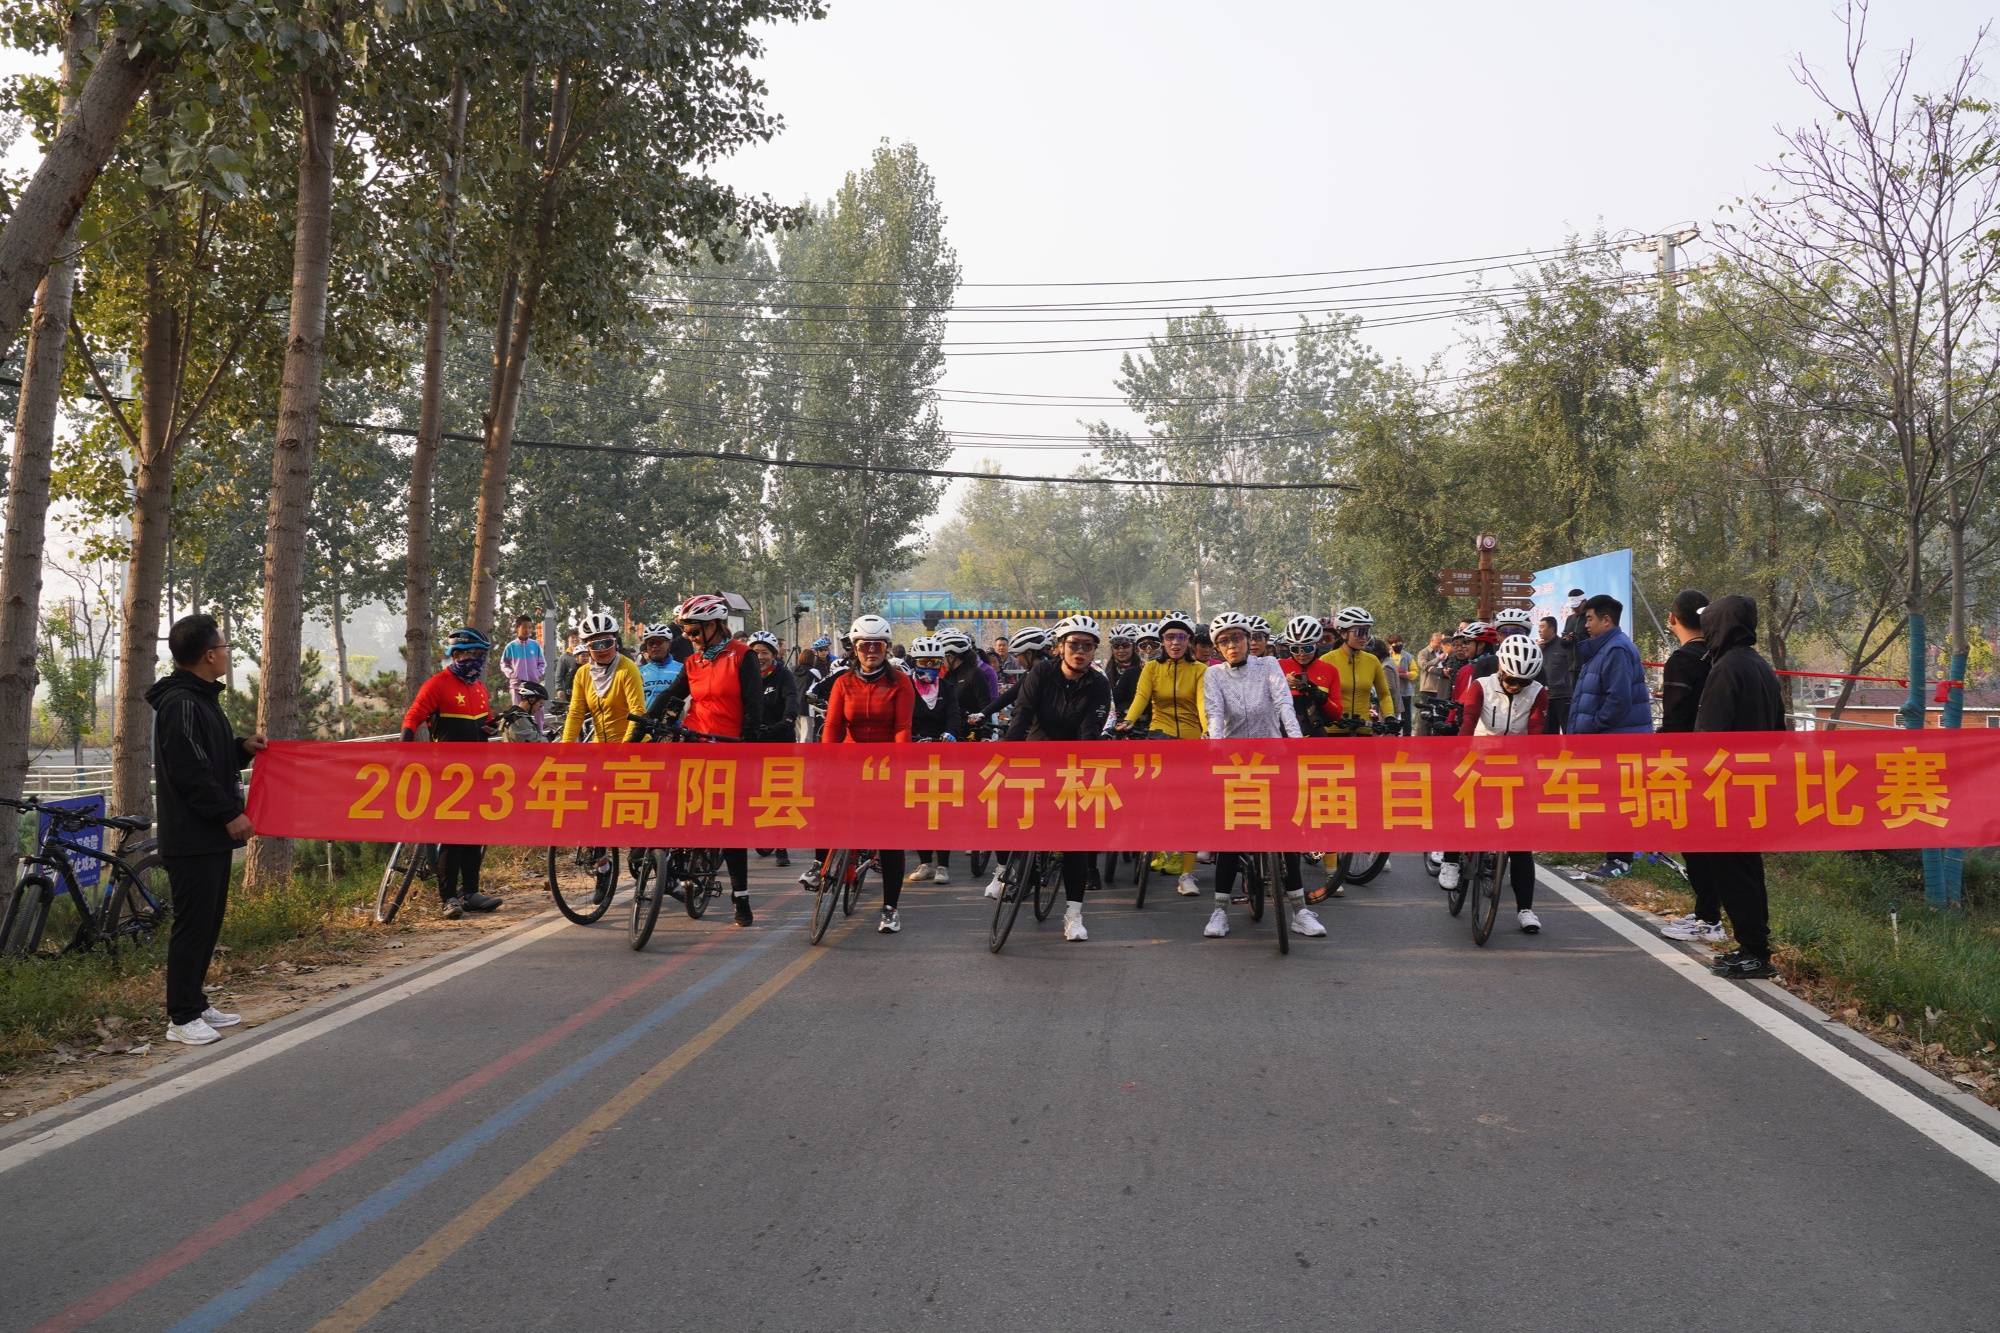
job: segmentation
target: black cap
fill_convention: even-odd
[[[1567,595],[1572,597],[1584,595],[1585,590],[1581,588],[1571,588]]]

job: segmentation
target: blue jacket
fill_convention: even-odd
[[[1582,639],[1577,646],[1579,672],[1565,730],[1575,734],[1612,733],[1648,733],[1653,730],[1649,689],[1636,645],[1621,628],[1605,634]]]

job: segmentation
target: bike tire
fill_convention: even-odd
[[[158,853],[150,851],[128,863],[130,875],[111,868],[112,884],[105,897],[101,935],[113,948],[126,943],[142,946],[169,922],[171,910],[171,897],[163,862]]]
[[[1469,879],[1468,896],[1472,903],[1472,931],[1476,944],[1483,946],[1489,941],[1497,915],[1500,891],[1500,879],[1496,857],[1489,853],[1476,853],[1473,858],[1474,866]]]
[[[563,849],[551,847],[548,853],[548,886],[559,910],[570,922],[581,925],[593,924],[604,916],[610,905],[613,894],[605,892],[600,899],[596,891],[600,877],[593,872],[588,875],[587,886],[565,888],[558,873]],[[615,878],[617,859],[615,851],[612,855],[612,874]],[[585,867],[588,871],[588,857],[585,853]]]
[[[0,956],[26,959],[38,950],[55,890],[54,882],[41,875],[25,875],[17,881],[13,900],[9,906],[4,923],[0,923]]]
[[[635,951],[643,950],[655,929],[669,874],[675,869],[670,852],[663,861],[660,851],[651,851],[642,855],[634,866],[634,884],[630,930],[630,946]]]
[[[989,939],[989,952],[996,954],[1002,950],[1011,931],[1023,900],[1029,893],[1028,881],[1032,878],[1031,869],[1036,853],[1018,852],[1009,855],[1004,863],[1002,894],[996,903]]]
[[[718,880],[722,865],[722,852],[716,848],[685,849],[681,854],[680,861],[686,881],[685,903],[689,917],[698,920],[720,894]]]
[[[1256,858],[1247,858],[1243,864],[1245,888],[1251,920],[1256,923],[1262,920],[1266,906],[1266,887],[1263,882],[1261,873],[1256,873]]]
[[[1134,906],[1135,910],[1143,909],[1150,879],[1153,873],[1152,861],[1153,857],[1151,853],[1140,853],[1136,878],[1136,892]]]
[[[1257,858],[1261,876],[1265,881],[1271,905],[1271,912],[1276,924],[1278,950],[1281,956],[1289,954],[1290,940],[1290,927],[1288,905],[1284,900],[1282,864],[1276,853],[1266,853]]]
[[[1061,875],[1056,865],[1052,863],[1051,853],[1036,853],[1032,881],[1034,914],[1037,922],[1045,922],[1059,900]]]
[[[829,851],[819,869],[816,882],[813,912],[808,944],[817,945],[822,941],[832,921],[841,894],[850,852],[842,850]]]
[[[1343,876],[1346,882],[1357,885],[1365,885],[1381,874],[1389,859],[1389,853],[1384,852],[1350,854]]]
[[[976,850],[967,853],[970,872],[975,881],[984,874],[991,863],[992,853],[988,850]]]
[[[1455,917],[1459,916],[1466,900],[1467,892],[1466,868],[1463,863],[1465,858],[1461,856],[1460,881],[1458,887],[1446,891],[1446,903],[1450,916]]]
[[[861,895],[869,869],[870,858],[857,855],[857,859],[852,863],[852,874],[843,880],[841,899],[842,912],[844,916],[851,916]]]
[[[421,859],[418,844],[398,843],[394,846],[378,887],[374,916],[378,924],[392,923],[406,898],[418,871]]]

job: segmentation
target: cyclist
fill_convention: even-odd
[[[1275,661],[1253,655],[1250,634],[1254,618],[1227,611],[1215,617],[1209,627],[1220,658],[1202,677],[1207,736],[1212,740],[1297,738],[1302,735],[1282,671]],[[1273,903],[1273,910],[1290,910],[1293,932],[1306,937],[1325,936],[1325,927],[1305,903],[1296,852],[1282,855],[1284,904]],[[1229,850],[1217,853],[1215,905],[1204,931],[1205,937],[1220,938],[1228,934],[1227,910],[1236,876],[1243,867],[1243,854]],[[1266,886],[1275,898],[1279,886]]]
[[[498,729],[481,676],[492,645],[485,635],[473,627],[453,630],[446,643],[447,664],[418,689],[404,717],[400,735],[405,742],[415,742],[418,728],[428,727],[433,741],[484,741]],[[479,883],[485,847],[476,845],[440,845],[438,853],[438,885],[445,918],[457,920],[467,911],[490,912],[502,905],[502,900],[480,892]]]
[[[1110,712],[1110,685],[1093,666],[1101,632],[1093,616],[1077,613],[1060,620],[1052,630],[1059,657],[1036,665],[1024,678],[1006,740],[1079,741],[1100,739]],[[1061,853],[1061,873],[1065,894],[1064,939],[1075,943],[1089,938],[1082,919],[1083,900],[1092,856],[1089,852],[1074,851]]]
[[[1016,633],[1009,642],[1009,652],[1013,665],[1009,669],[1010,683],[993,701],[987,714],[996,714],[1014,705],[1026,676],[1033,668],[1049,658],[1051,643],[1049,632],[1039,627],[1030,626]],[[971,722],[978,723],[985,721],[983,716],[967,719]]]
[[[1158,621],[1148,621],[1139,625],[1136,646],[1137,654],[1142,663],[1157,660],[1161,653],[1160,634],[1160,626]]]
[[[1368,648],[1372,633],[1372,618],[1365,608],[1350,605],[1340,610],[1334,618],[1335,627],[1343,637],[1343,643],[1318,659],[1340,673],[1337,695],[1341,716],[1345,718],[1392,717],[1397,713],[1396,696],[1381,659]]]
[[[637,733],[632,721],[646,712],[642,680],[637,665],[621,651],[618,620],[602,611],[584,616],[576,628],[582,643],[583,659],[572,680],[570,700],[561,737],[564,743],[579,741],[585,720],[591,722],[594,740],[603,743],[623,743],[634,739]],[[601,847],[592,850],[600,900],[612,888],[612,878],[607,873],[612,862],[608,850]]]
[[[1272,655],[1272,626],[1263,616],[1250,616],[1249,638],[1251,655],[1257,657],[1267,657]],[[1213,639],[1213,621],[1210,628]]]
[[[1455,703],[1461,700],[1471,681],[1492,675],[1497,669],[1497,649],[1501,636],[1497,627],[1484,621],[1475,620],[1467,623],[1463,632],[1467,643],[1466,655],[1454,674],[1453,697]]]
[[[1544,734],[1546,729],[1548,694],[1537,679],[1544,665],[1543,649],[1528,634],[1505,636],[1497,647],[1495,673],[1474,678],[1460,698],[1463,713],[1459,734],[1466,736],[1507,736]],[[1541,924],[1533,909],[1535,870],[1532,852],[1516,851],[1504,854],[1522,932],[1538,934]],[[1461,881],[1458,852],[1447,853],[1438,877],[1441,889],[1456,889]]]
[[[916,693],[911,676],[889,664],[892,629],[889,622],[879,615],[865,614],[855,619],[848,633],[854,647],[854,666],[836,676],[829,698],[823,744],[911,741]],[[904,878],[904,851],[878,848],[877,855],[883,884],[883,905],[878,922],[878,932],[891,935],[900,931],[899,900]]]
[[[763,691],[762,670],[746,642],[732,638],[727,622],[728,605],[724,597],[698,593],[677,606],[674,619],[693,648],[680,676],[646,711],[652,717],[677,718],[688,730],[710,736],[752,740],[760,717],[759,701]],[[753,924],[747,885],[748,855],[745,847],[729,847],[721,851],[731,884],[735,926],[747,928]]]
[[[681,674],[684,665],[672,656],[673,625],[665,623],[659,623],[643,628],[638,665],[646,704],[649,708],[672,684]]]
[[[966,731],[966,715],[959,702],[957,692],[946,671],[945,653],[938,637],[920,637],[911,643],[911,676],[915,695],[911,729],[914,740],[942,742],[957,741]],[[918,863],[906,882],[948,884],[948,849],[918,850]]]
[[[1142,668],[1135,692],[1115,730],[1121,733],[1128,732],[1150,713],[1147,734],[1156,738],[1199,739],[1207,729],[1202,713],[1202,680],[1207,667],[1192,659],[1195,626],[1190,616],[1173,611],[1159,622],[1162,656]],[[1182,896],[1196,896],[1199,891],[1193,874],[1194,853],[1157,853],[1153,859],[1153,869],[1177,876],[1176,891]]]
[[[1105,667],[1105,674],[1113,689],[1114,712],[1122,715],[1122,708],[1128,705],[1137,685],[1137,677],[1143,665],[1137,654],[1139,626],[1128,622],[1115,625],[1110,634],[1110,655]]]
[[[1303,734],[1311,736],[1326,735],[1331,721],[1339,716],[1340,706],[1337,697],[1316,685],[1309,677],[1310,670],[1319,656],[1320,620],[1308,615],[1296,615],[1287,622],[1285,635],[1290,651],[1278,661],[1287,682]]]
[[[970,719],[989,711],[993,698],[999,694],[997,675],[978,653],[970,636],[959,630],[947,629],[936,636],[945,666],[941,679],[954,693],[962,719],[969,730]]]

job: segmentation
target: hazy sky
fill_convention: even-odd
[[[1221,277],[1414,263],[1556,246],[1571,232],[1647,233],[1713,218],[1719,206],[1747,191],[1777,151],[1774,125],[1800,123],[1813,113],[1791,70],[1799,54],[1824,71],[1840,67],[1842,31],[1828,0],[1684,0],[1680,3],[1431,0],[1422,4],[1184,0],[963,3],[958,0],[832,0],[825,22],[775,29],[762,70],[787,130],[724,166],[728,180],[784,198],[825,198],[882,138],[913,141],[933,171],[967,283]],[[1118,353],[952,357],[946,390],[1109,395]],[[1965,52],[1991,8],[1958,0],[1881,0],[1870,26],[1878,56],[1913,38],[1923,65],[1936,70]],[[978,407],[951,402],[945,420],[957,430],[1074,434],[1077,407]],[[953,339],[1142,334],[1148,325],[958,325]],[[1390,354],[1419,360],[1453,341],[1448,322],[1382,330],[1373,340]],[[1077,454],[967,448],[955,456],[960,467],[987,456],[1017,471],[1067,471]],[[960,293],[960,303],[1159,296],[1160,288]],[[1215,283],[1176,290],[1176,298],[1231,290]],[[1654,256],[1632,253],[1627,267],[1649,274]]]

